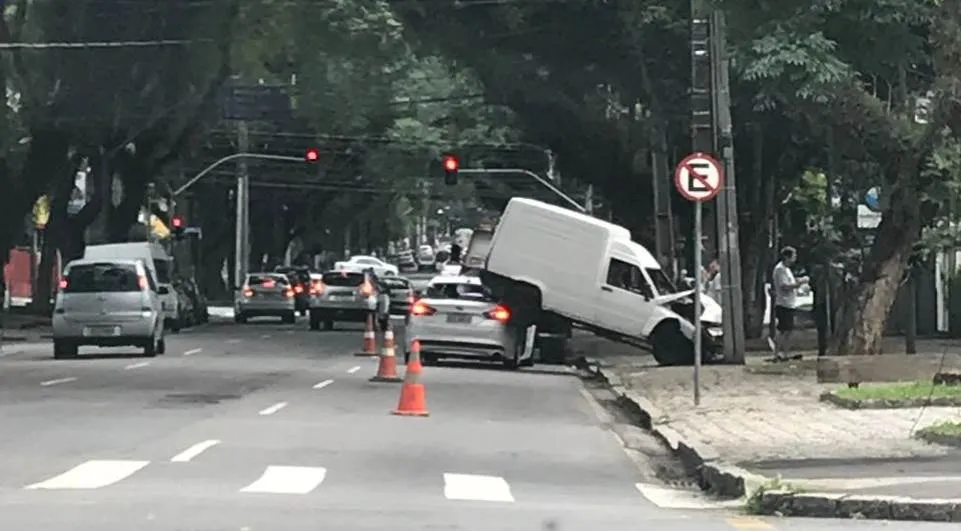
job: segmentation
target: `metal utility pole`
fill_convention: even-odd
[[[235,266],[234,289],[239,290],[247,274],[249,251],[249,177],[247,162],[242,156],[237,163],[236,213],[235,230]],[[238,124],[238,151],[243,154],[249,151],[249,135],[246,121],[240,120]]]
[[[691,0],[691,63],[692,67],[691,80],[691,152],[713,153],[715,144],[714,99],[712,95],[713,81],[711,34],[710,28],[713,9],[708,0]],[[707,254],[713,256],[717,248],[714,209],[713,205],[707,204],[705,208],[703,237],[706,241],[704,248]],[[693,277],[700,279],[700,271],[694,271]]]
[[[729,72],[730,60],[726,47],[726,24],[724,11],[716,8],[712,15],[710,53],[714,87],[713,95],[714,118],[717,134],[715,151],[721,156],[725,177],[724,186],[719,195],[716,208],[717,248],[720,265],[725,357],[731,363],[743,364],[745,347],[741,264],[739,246],[739,230],[734,159],[733,130],[731,111]]]

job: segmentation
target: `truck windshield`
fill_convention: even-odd
[[[667,276],[662,269],[655,269],[647,268],[646,271],[654,286],[658,295],[664,295],[673,294],[677,292],[676,288]]]

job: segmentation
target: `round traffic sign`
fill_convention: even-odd
[[[696,152],[687,156],[676,166],[674,179],[676,188],[683,197],[694,202],[705,202],[711,200],[720,192],[724,182],[724,172],[719,162],[711,156],[704,153]]]

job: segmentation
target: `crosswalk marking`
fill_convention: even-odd
[[[149,461],[94,460],[90,460],[62,474],[39,483],[27,486],[26,489],[33,490],[42,489],[46,490],[65,489],[98,489],[116,483],[132,475],[149,464]]]
[[[465,474],[444,473],[444,494],[447,499],[456,500],[503,502],[515,502],[508,482],[501,477]]]
[[[253,493],[286,494],[308,494],[320,485],[326,477],[326,469],[321,467],[268,466],[261,477],[249,485],[241,489],[240,492]]]

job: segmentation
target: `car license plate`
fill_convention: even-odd
[[[462,314],[452,314],[447,316],[447,322],[454,324],[469,324],[471,321],[471,316]]]
[[[90,326],[84,328],[83,335],[89,337],[112,337],[120,335],[120,327],[112,326]]]

